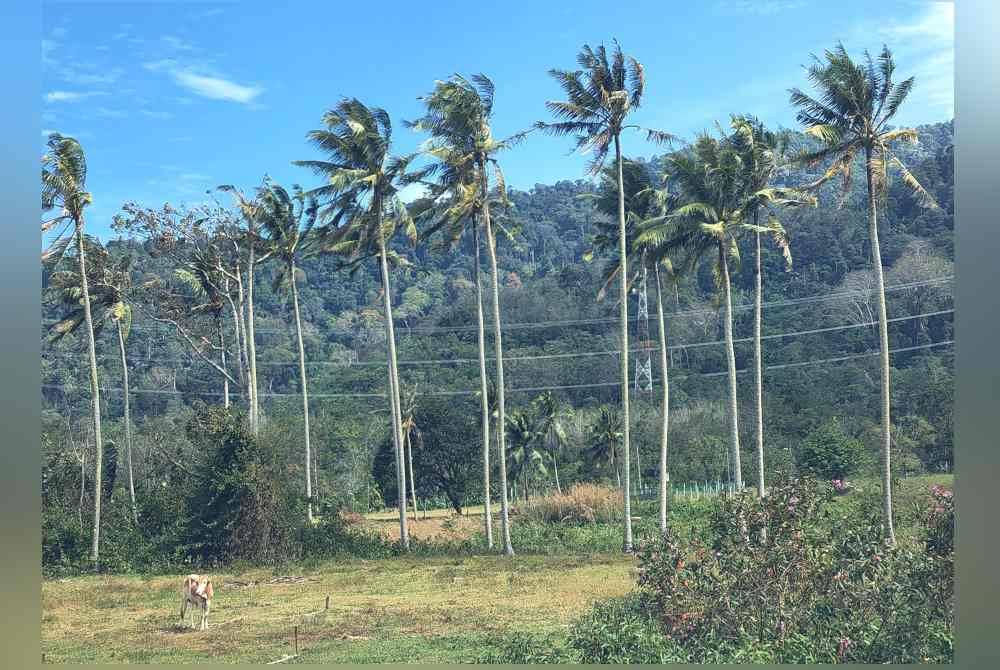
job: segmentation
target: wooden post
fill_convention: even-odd
[[[298,625],[294,626],[294,649],[296,654],[298,654]]]
[[[330,597],[331,596],[327,595],[325,601],[325,605],[324,609],[327,610],[329,609]]]

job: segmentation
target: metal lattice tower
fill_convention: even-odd
[[[637,330],[635,362],[634,387],[637,393],[652,393],[652,376],[651,351],[652,343],[650,339],[648,302],[647,297],[647,271],[644,267],[642,271],[641,288],[637,291],[638,305],[638,311],[636,324]]]

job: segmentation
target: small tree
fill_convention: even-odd
[[[821,425],[810,433],[803,444],[800,460],[801,467],[819,477],[827,479],[841,479],[857,471],[864,457],[864,448],[861,442],[845,433],[838,420],[834,418]]]

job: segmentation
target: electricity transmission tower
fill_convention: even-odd
[[[636,347],[634,369],[634,387],[637,397],[644,396],[650,399],[652,395],[652,374],[651,351],[654,344],[650,338],[648,302],[647,295],[647,269],[643,267],[640,287],[636,290],[638,305],[636,324]],[[642,491],[642,480],[639,441],[635,441],[637,480],[640,491]]]

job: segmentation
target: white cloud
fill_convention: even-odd
[[[176,83],[194,94],[210,99],[230,101],[245,104],[251,103],[264,90],[259,87],[243,85],[220,76],[204,74],[205,66],[190,67],[183,66],[175,59],[167,58],[154,61],[145,62],[142,66],[147,70],[153,72],[167,71]],[[178,101],[182,104],[188,104],[191,100],[181,97]]]
[[[198,173],[184,173],[179,175],[179,179],[187,181],[209,181],[213,178],[210,176]]]
[[[121,76],[125,71],[119,67],[114,67],[103,71],[95,72],[83,72],[81,66],[71,66],[66,68],[61,72],[61,76],[64,81],[81,86],[104,85],[114,84]]]
[[[108,93],[101,91],[74,92],[70,91],[55,90],[46,94],[45,98],[46,102],[76,102],[94,96],[106,95]]]
[[[58,43],[53,40],[43,39],[41,42],[42,55],[41,53],[42,61],[43,66],[52,66],[56,64],[56,61],[52,58],[52,54],[58,47]]]
[[[915,84],[906,105],[900,111],[898,122],[909,124],[954,117],[954,5],[949,2],[930,2],[921,6],[923,11],[909,20],[895,22],[878,30],[879,35],[893,51],[899,80],[911,76],[915,76]]]
[[[150,110],[144,109],[140,111],[146,117],[159,120],[167,120],[172,118],[172,114],[168,112],[160,110]]]
[[[174,79],[179,85],[200,96],[212,99],[237,102],[243,104],[251,103],[262,91],[260,87],[250,86],[245,86],[223,78],[202,75],[186,70],[176,70],[171,73]]]
[[[106,107],[100,107],[94,110],[94,115],[104,118],[118,119],[125,118],[129,115],[123,110],[104,108]]]
[[[146,62],[142,64],[143,68],[154,72],[177,67],[178,64],[176,60],[167,58],[155,61]]]
[[[954,4],[950,2],[929,2],[926,6],[925,12],[914,20],[907,22],[897,22],[882,29],[882,33],[895,40],[928,39],[943,45],[954,45]]]
[[[193,51],[194,47],[189,43],[173,35],[165,35],[161,37],[161,41],[174,50],[183,51]]]

